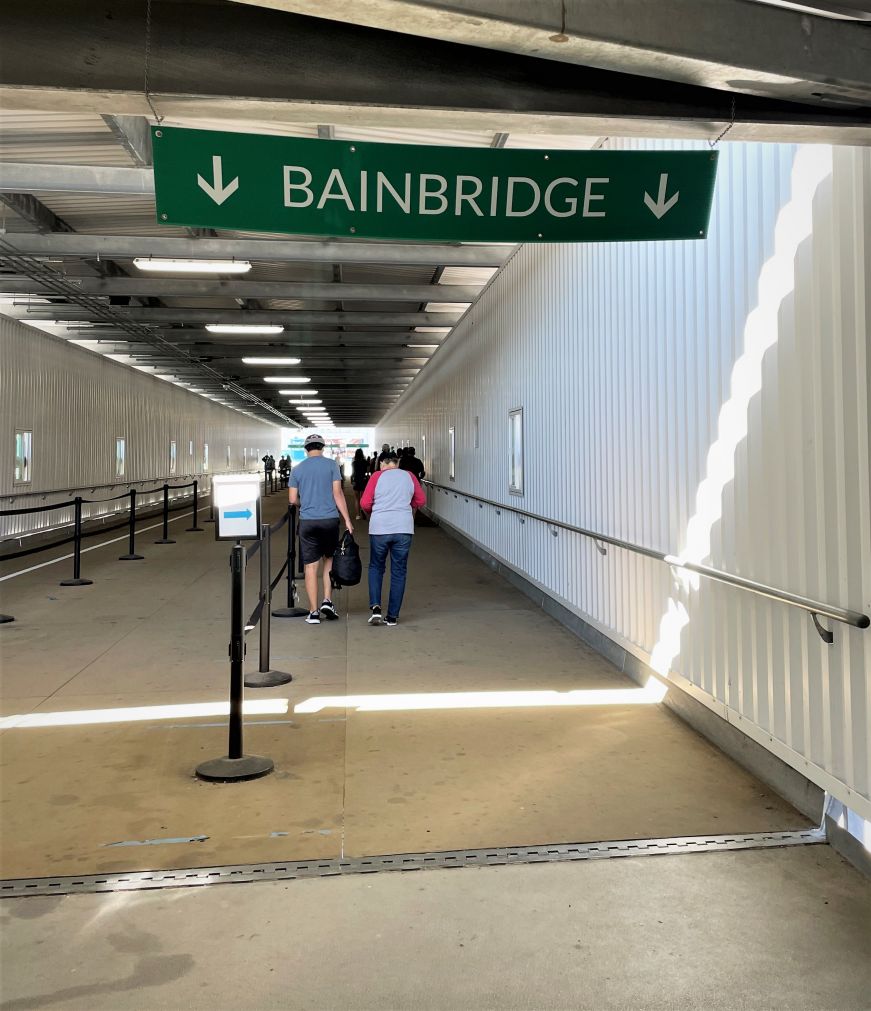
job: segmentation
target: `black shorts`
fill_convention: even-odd
[[[310,564],[316,562],[325,557],[332,557],[339,543],[339,519],[328,519],[300,520],[300,539],[301,555],[303,564]]]

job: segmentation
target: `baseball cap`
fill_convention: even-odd
[[[325,440],[323,436],[315,433],[310,433],[305,439],[304,446],[306,449],[313,445],[325,445]]]

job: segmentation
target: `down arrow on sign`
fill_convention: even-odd
[[[213,170],[213,184],[211,184],[198,173],[198,184],[211,198],[218,205],[222,204],[239,188],[239,180],[238,176],[225,186],[223,184],[222,160],[220,156],[212,156]]]

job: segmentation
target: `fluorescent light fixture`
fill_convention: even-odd
[[[279,334],[284,332],[284,327],[280,325],[258,324],[206,324],[206,331],[219,334]]]
[[[411,349],[418,348],[434,348],[440,346],[437,344],[408,344],[407,347]]]
[[[242,363],[250,365],[263,365],[288,366],[300,364],[301,359],[292,357],[284,358],[247,357],[242,359]]]
[[[277,376],[268,376],[263,378],[266,383],[276,384],[274,383],[300,384],[310,383],[312,379],[305,377]]]
[[[319,391],[315,389],[309,389],[304,391],[300,390],[286,389],[282,389],[277,392],[282,395],[314,396],[318,394]]]
[[[430,327],[420,326],[414,328],[415,332],[426,333],[449,333],[451,328],[449,327]]]
[[[238,274],[247,273],[251,268],[251,263],[246,260],[191,259],[175,258],[143,257],[135,257],[133,263],[139,269],[145,271],[159,271],[183,273],[219,273]]]
[[[319,405],[323,403],[323,400],[317,399],[295,400],[291,398],[288,398],[288,403],[292,406],[297,406],[301,407]]]

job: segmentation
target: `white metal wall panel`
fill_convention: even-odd
[[[281,428],[257,421],[162,380],[146,375],[0,314],[0,508],[22,508],[35,502],[20,493],[107,484],[123,480],[115,477],[115,439],[123,436],[126,443],[126,481],[169,479],[181,482],[185,477],[203,475],[203,446],[209,445],[209,474],[241,470],[246,459],[253,468],[266,451],[279,452]],[[15,428],[33,431],[33,465],[30,486],[13,485]],[[54,512],[28,516],[0,518],[0,537],[42,529],[67,518],[63,513]],[[177,473],[170,479],[170,440],[177,443]],[[35,505],[67,499],[66,493],[37,500]],[[194,444],[193,457],[189,451],[191,439]],[[230,446],[230,465],[225,457]],[[85,515],[99,514],[94,508]]]
[[[783,589],[859,610],[871,611],[871,538],[869,424],[869,293],[871,270],[871,151],[735,143],[723,147],[708,241],[522,247],[514,254],[379,428],[377,439],[415,444],[433,481],[448,485],[448,427],[457,428],[456,488],[511,504],[508,488],[508,411],[524,407],[526,492],[518,504],[531,511],[677,555],[684,551],[709,564]],[[436,512],[686,689],[865,817],[871,817],[871,632],[836,625],[834,646],[822,643],[805,613],[705,579],[686,585],[667,566],[615,548],[602,557],[593,542],[457,498],[430,494]],[[480,418],[480,449],[473,448],[474,417]]]

